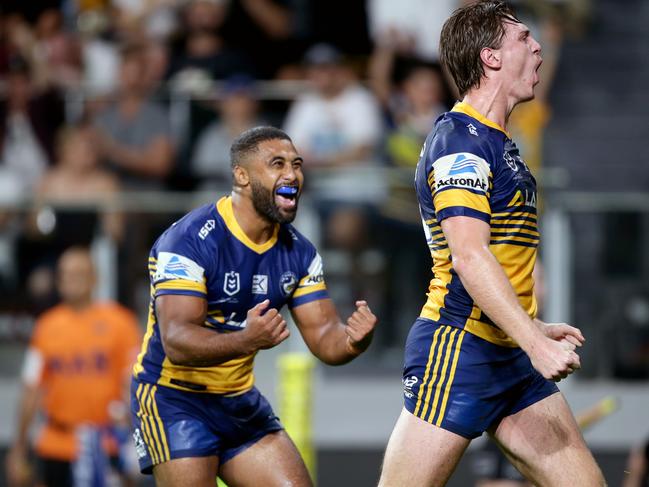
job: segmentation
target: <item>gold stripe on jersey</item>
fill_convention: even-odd
[[[446,384],[442,401],[437,421],[435,422],[436,426],[440,426],[445,414],[447,404],[450,394],[450,390],[454,379],[458,361],[459,359],[463,339],[466,333],[463,329],[460,332],[453,351],[453,356],[450,374],[449,373],[449,378]]]
[[[222,394],[240,392],[250,389],[254,385],[253,362],[255,354],[251,354],[244,357],[237,358],[220,364],[216,366],[199,368],[175,365],[166,356],[163,362],[161,373],[158,384],[180,390]],[[184,387],[177,383],[182,382],[199,385],[201,390]],[[173,383],[172,379],[178,382]]]
[[[431,166],[431,169],[428,175],[427,181],[429,189],[431,190],[431,194],[434,193],[435,189],[435,183],[434,170]]]
[[[439,375],[439,379],[434,386],[435,392],[429,415],[427,421],[432,424],[435,413],[436,413],[441,391],[444,384],[448,379],[447,374],[448,366],[453,350],[453,345],[457,334],[459,330],[458,328],[450,327],[446,327],[447,331],[444,333],[448,333],[448,329],[453,329],[450,333],[449,339],[444,351],[443,363],[441,371]],[[432,382],[430,387],[433,387]]]
[[[269,240],[262,244],[258,244],[252,241],[241,228],[234,215],[232,205],[232,198],[227,196],[221,198],[216,205],[217,210],[223,219],[228,229],[239,241],[252,250],[259,254],[262,254],[274,246],[277,241],[280,225],[276,224],[274,228],[273,234]]]
[[[431,241],[429,245],[430,250],[433,260],[433,270],[434,278],[431,280],[427,294],[428,298],[421,312],[421,316],[437,322],[440,317],[440,307],[433,303],[443,303],[445,298],[449,291],[446,285],[451,279],[450,271],[452,266],[450,256],[450,250],[440,226],[435,217],[425,221],[431,235]]]
[[[313,285],[301,286],[296,289],[292,296],[294,298],[295,298],[310,294],[317,291],[321,291],[326,290],[326,286],[324,282]]]
[[[483,124],[487,126],[491,127],[502,132],[507,135],[507,137],[511,139],[510,135],[505,129],[495,122],[487,118],[479,112],[473,107],[469,104],[465,102],[459,102],[454,105],[451,111],[463,113],[477,120]]]
[[[433,198],[436,212],[438,213],[447,208],[452,207],[467,207],[479,211],[488,215],[491,214],[491,211],[488,198],[484,195],[475,194],[465,189],[447,189],[447,190],[436,192]]]
[[[133,367],[133,373],[136,378],[139,373],[144,371],[143,362],[144,357],[148,349],[149,342],[154,333],[154,326],[156,325],[153,304],[153,299],[150,299],[148,312],[147,325],[140,352]],[[151,297],[153,294],[153,288],[151,285],[150,290]]]
[[[184,290],[194,291],[198,292],[202,294],[207,294],[206,282],[197,282],[184,279],[172,279],[155,284],[155,290],[173,290],[186,291]]]

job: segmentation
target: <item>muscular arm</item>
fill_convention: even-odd
[[[288,330],[284,321],[275,309],[266,310],[268,304],[266,300],[248,311],[247,326],[243,331],[228,333],[218,333],[203,327],[207,312],[207,303],[204,298],[180,295],[164,295],[156,298],[156,312],[158,317],[162,341],[165,352],[170,361],[177,365],[196,367],[205,367],[217,365],[236,358],[245,356],[264,348],[271,348],[288,337]]]
[[[451,250],[453,267],[467,291],[480,309],[486,313],[494,322],[524,349],[535,341],[543,337],[540,331],[520,305],[513,289],[501,266],[489,249],[490,229],[489,224],[474,218],[457,216],[443,220],[441,226]]]
[[[317,358],[329,365],[339,365],[347,363],[366,350],[371,341],[374,328],[376,324],[376,318],[371,312],[364,301],[357,301],[357,309],[347,321],[347,326],[342,322],[331,299],[321,299],[298,306],[292,310],[293,317],[308,347]]]
[[[489,249],[490,229],[488,224],[478,219],[462,216],[454,216],[441,221],[441,226],[451,251],[453,267],[465,288],[480,309],[488,315],[492,321],[520,345],[523,350],[529,355],[535,368],[547,378],[560,379],[579,366],[579,358],[575,353],[545,335],[520,305],[517,297],[504,271]]]

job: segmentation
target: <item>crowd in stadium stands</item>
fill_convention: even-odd
[[[404,5],[388,0],[349,2],[342,0],[49,0],[41,2],[4,1],[0,9],[0,203],[0,244],[12,250],[0,274],[0,288],[5,289],[2,307],[42,310],[54,301],[53,269],[57,256],[70,244],[90,244],[99,232],[109,236],[119,245],[122,265],[119,300],[137,308],[132,282],[147,279],[142,262],[159,229],[168,223],[130,212],[97,214],[92,205],[108,208],[123,191],[219,190],[230,178],[228,146],[242,130],[263,123],[285,128],[305,158],[309,195],[322,222],[324,248],[340,250],[346,262],[341,267],[352,287],[346,294],[351,306],[354,296],[378,290],[392,295],[399,304],[389,307],[397,319],[400,306],[420,306],[419,296],[400,285],[400,272],[416,277],[411,289],[419,289],[428,278],[428,256],[421,234],[411,181],[421,144],[437,116],[454,104],[454,90],[437,64],[438,31],[445,17],[467,0],[413,0]],[[537,102],[518,115],[522,123],[510,127],[538,167],[542,130],[549,116],[545,89]],[[531,24],[541,30],[548,67],[559,48],[561,32],[556,19],[557,2],[518,2],[522,14],[539,18]],[[272,96],[259,87],[262,80],[284,81],[291,89]],[[395,259],[377,259],[376,246]],[[16,212],[16,203],[28,201],[28,211]],[[176,100],[193,99],[178,111]],[[386,334],[385,342],[401,336]],[[528,131],[517,130],[524,123]]]

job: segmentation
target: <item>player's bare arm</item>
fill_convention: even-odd
[[[333,303],[330,299],[321,299],[297,307],[292,310],[293,317],[307,345],[313,354],[326,364],[337,365],[347,363],[366,350],[370,344],[377,322],[377,318],[371,311],[366,301],[356,301],[357,308],[347,320],[345,325],[340,318]]]
[[[461,216],[454,216],[441,221],[441,226],[450,248],[452,256],[453,267],[468,292],[479,307],[528,354],[534,367],[547,379],[558,381],[580,367],[579,357],[573,349],[547,336],[522,308],[513,289],[502,268],[489,249],[490,229],[488,224],[478,219]]]
[[[158,317],[162,340],[166,355],[173,364],[198,367],[214,366],[236,358],[248,355],[262,349],[271,348],[285,340],[290,334],[285,321],[275,308],[267,309],[269,304],[268,300],[263,301],[248,311],[245,329],[239,332],[225,333],[216,333],[204,327],[208,304],[204,298],[178,295],[164,295],[156,298],[156,312]]]

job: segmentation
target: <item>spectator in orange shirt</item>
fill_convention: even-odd
[[[117,445],[108,433],[114,425],[120,410],[124,411],[123,401],[131,364],[136,354],[140,336],[135,317],[130,311],[118,304],[96,302],[92,296],[95,280],[95,272],[89,251],[81,247],[72,247],[64,252],[58,262],[57,286],[61,299],[61,303],[47,311],[37,321],[25,361],[22,378],[24,386],[18,414],[16,437],[7,457],[7,473],[10,486],[19,486],[29,482],[30,470],[27,460],[29,430],[38,410],[43,411],[44,425],[37,438],[35,451],[40,463],[39,480],[47,487],[73,485],[73,465],[79,454],[78,434],[80,426],[87,426],[100,433],[104,452],[111,458],[117,458]]]

